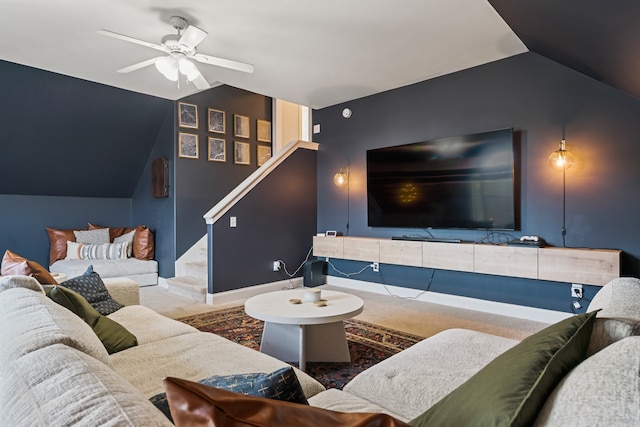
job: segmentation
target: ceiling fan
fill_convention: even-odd
[[[158,70],[168,79],[172,81],[178,81],[180,74],[186,77],[187,81],[192,83],[199,89],[207,89],[211,87],[202,75],[192,60],[202,63],[231,69],[248,73],[252,73],[254,69],[253,65],[208,55],[197,53],[196,46],[209,34],[205,31],[189,24],[185,18],[173,15],[170,19],[170,24],[177,30],[177,34],[165,35],[161,40],[161,44],[152,43],[103,29],[97,31],[99,34],[142,45],[169,54],[152,58],[118,70],[119,73],[128,73],[154,64]]]

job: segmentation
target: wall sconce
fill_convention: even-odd
[[[551,167],[555,170],[562,172],[562,227],[561,231],[562,239],[562,246],[566,247],[565,237],[566,233],[566,170],[572,166],[573,162],[573,156],[566,149],[566,142],[564,136],[564,128],[563,130],[563,137],[559,145],[559,148],[550,155],[548,160]]]
[[[335,174],[333,179],[336,186],[340,187],[347,186],[347,212],[346,231],[345,235],[349,235],[350,211],[350,197],[349,174],[349,167],[339,169],[341,170]]]
[[[564,138],[563,138],[559,145],[558,150],[554,151],[549,157],[549,163],[552,168],[559,171],[564,171],[570,168],[573,163],[573,157],[570,152],[566,151],[566,142]]]
[[[340,171],[335,174],[333,179],[335,184],[336,185],[340,187],[344,186],[344,185],[348,184],[349,176],[349,169],[347,168],[341,168]]]

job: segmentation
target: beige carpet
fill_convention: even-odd
[[[457,308],[425,302],[362,291],[348,290],[347,292],[357,295],[364,300],[364,311],[355,318],[408,333],[426,337],[433,335],[445,329],[458,328],[470,329],[516,339],[521,339],[546,327],[545,323]],[[241,300],[227,305],[211,306],[169,293],[166,289],[158,286],[141,287],[140,293],[141,304],[147,306],[164,315],[175,319],[242,304]],[[320,289],[346,290],[339,287],[324,285]]]

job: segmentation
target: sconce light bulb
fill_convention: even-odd
[[[345,169],[341,169],[339,172],[334,175],[334,184],[340,187],[345,185],[348,181],[348,171],[345,171]]]
[[[565,140],[562,140],[559,146],[558,150],[554,151],[549,157],[549,163],[552,168],[559,171],[566,170],[572,166],[573,162],[573,156],[566,149]]]

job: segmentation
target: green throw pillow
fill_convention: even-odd
[[[474,427],[491,426],[528,426],[533,423],[549,395],[564,376],[584,359],[591,335],[596,312],[592,312],[571,317],[555,324],[529,337],[496,358],[467,381],[446,396],[424,413],[408,423],[415,427],[438,426]]]
[[[58,285],[59,286],[45,286],[45,292],[50,299],[70,310],[84,320],[91,327],[105,347],[109,355],[137,345],[137,338],[121,325],[109,318],[102,315],[88,303],[84,297],[74,291]]]

